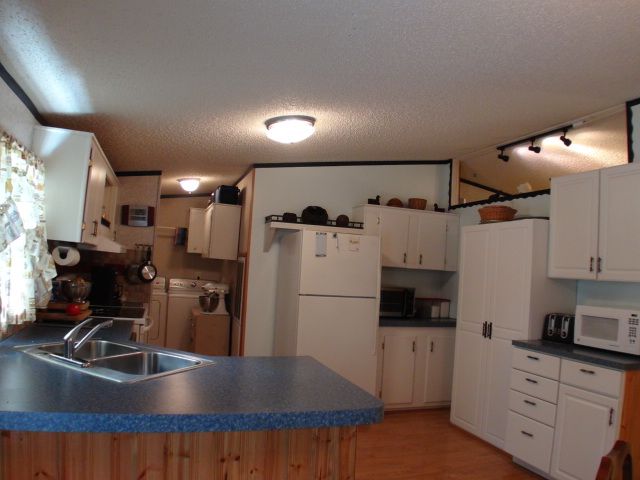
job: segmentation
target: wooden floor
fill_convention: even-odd
[[[438,409],[407,412],[385,413],[384,423],[358,428],[356,463],[356,480],[481,479],[538,479],[542,478],[512,463],[510,456],[449,423],[449,409]]]

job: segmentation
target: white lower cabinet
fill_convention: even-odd
[[[387,409],[395,409],[445,405],[450,402],[452,381],[455,332],[454,328],[396,327],[381,327],[380,336],[378,387],[379,395]]]
[[[509,413],[505,449],[518,461],[553,479],[572,480],[591,480],[595,477],[601,457],[609,451],[617,438],[621,414],[622,383],[623,372],[526,350],[514,348],[509,399]]]

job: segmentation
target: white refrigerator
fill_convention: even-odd
[[[375,394],[376,378],[376,355],[379,303],[380,265],[380,237],[308,230],[302,230],[284,235],[280,243],[274,351],[276,355],[309,355],[371,394]]]

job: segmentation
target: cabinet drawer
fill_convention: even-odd
[[[511,374],[511,388],[515,390],[549,402],[555,404],[557,404],[558,382],[540,376],[525,372],[516,369],[512,369]]]
[[[552,427],[555,425],[556,405],[552,403],[518,392],[514,390],[510,390],[509,395],[509,409],[530,418]]]
[[[553,442],[554,429],[536,421],[530,419],[509,410],[508,415],[508,421],[505,445],[507,452],[519,459],[546,473],[550,472],[550,464]]]
[[[532,373],[555,380],[558,380],[560,376],[560,358],[553,356],[518,348],[514,348],[512,360],[512,364],[513,368]]]
[[[562,383],[575,386],[581,388],[617,398],[619,397],[623,377],[623,373],[619,371],[595,366],[589,364],[567,360],[562,360],[561,377]]]

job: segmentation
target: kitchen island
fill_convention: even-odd
[[[354,478],[357,425],[379,422],[382,417],[382,403],[309,357],[209,357],[215,364],[133,384],[122,384],[87,375],[37,359],[16,350],[14,346],[61,339],[55,331],[32,327],[0,343],[0,414],[2,478],[103,479],[148,479],[152,478],[235,479]],[[108,329],[99,334],[104,338],[109,336]]]

